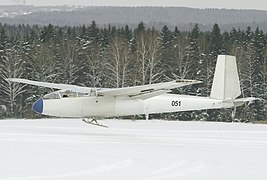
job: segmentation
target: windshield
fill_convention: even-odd
[[[43,98],[44,100],[51,99],[55,99],[68,98],[81,97],[85,96],[89,96],[89,94],[87,93],[79,93],[68,90],[61,90],[59,91],[53,92],[45,95]]]
[[[63,98],[70,98],[77,97],[77,93],[75,92],[73,92],[69,90],[64,90],[66,91],[59,91],[60,96]]]
[[[44,100],[49,99],[60,99],[60,96],[58,92],[53,92],[49,94],[46,94],[43,98]]]

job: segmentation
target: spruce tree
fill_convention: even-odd
[[[252,39],[254,52],[254,56],[253,67],[252,67],[254,70],[252,74],[253,78],[253,92],[252,96],[260,98],[261,100],[256,103],[252,104],[254,111],[254,115],[256,120],[263,120],[265,119],[266,109],[265,100],[264,102],[265,95],[264,74],[263,70],[264,64],[264,52],[266,44],[266,40],[265,40],[263,32],[256,28],[254,35]]]

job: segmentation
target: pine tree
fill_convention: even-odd
[[[185,57],[189,63],[189,66],[190,70],[186,78],[191,79],[195,79],[197,78],[197,74],[199,70],[198,69],[199,66],[198,66],[200,58],[199,51],[198,42],[199,32],[199,28],[197,24],[196,24],[193,29],[190,35],[189,40],[190,38],[190,43],[187,47],[187,51],[185,55]]]
[[[166,25],[165,25],[162,30],[160,35],[161,45],[161,56],[162,68],[165,69],[164,74],[166,80],[169,80],[173,78],[172,73],[175,70],[171,70],[173,69],[174,59],[173,55],[174,56],[171,45],[172,47],[174,43],[175,42],[173,42],[175,38],[173,34],[168,28]]]
[[[211,32],[208,46],[208,50],[207,55],[208,53],[207,60],[207,87],[208,93],[206,94],[210,94],[210,92],[212,85],[213,78],[215,70],[216,62],[218,54],[219,56],[223,51],[223,43],[224,45],[223,39],[221,34],[220,29],[217,23],[215,23]],[[228,117],[227,119],[222,119],[224,113],[230,114],[227,111],[229,110],[220,109],[222,110],[209,110],[207,111],[209,115],[209,120],[214,121],[227,121]]]
[[[266,40],[265,40],[263,32],[261,30],[260,32],[258,28],[255,31],[254,36],[252,39],[254,52],[254,56],[253,67],[252,67],[254,70],[252,74],[253,78],[253,91],[252,96],[259,98],[263,100],[257,102],[253,104],[254,112],[255,119],[260,120],[264,120],[265,118],[266,110],[266,106],[264,101],[263,101],[265,97],[264,90],[265,92],[264,78],[264,74],[263,70],[264,64],[264,59],[263,54],[264,56],[264,48],[266,45]]]
[[[105,34],[101,34],[100,30],[97,26],[93,20],[91,26],[87,28],[89,29],[82,35],[84,36],[80,36],[77,42],[77,61],[76,61],[78,69],[77,74],[79,78],[77,79],[78,83],[84,86],[95,87],[101,87],[106,85],[106,82],[104,78],[106,75],[103,70],[104,68],[104,50],[108,47],[111,34],[110,30],[104,29]]]

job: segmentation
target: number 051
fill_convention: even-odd
[[[181,106],[181,101],[172,101],[171,104],[173,106]]]

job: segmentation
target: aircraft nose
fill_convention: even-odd
[[[40,115],[43,111],[43,99],[41,98],[39,99],[35,102],[34,103],[32,107],[33,111],[37,112],[35,113],[40,113]]]

